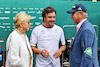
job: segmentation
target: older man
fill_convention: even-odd
[[[96,34],[95,30],[93,26],[87,19],[88,16],[86,8],[81,4],[75,4],[72,8],[72,9],[67,11],[67,13],[71,13],[71,18],[74,20],[72,21],[78,25],[76,26],[77,32],[71,46],[70,53],[69,62],[70,60],[70,67],[99,67],[97,55],[97,45]]]

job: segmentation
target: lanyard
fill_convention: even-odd
[[[32,57],[31,53],[28,47],[28,44],[26,38],[25,39],[26,43],[28,51],[29,51],[30,59],[30,66],[28,67],[31,67],[31,63]],[[24,35],[24,37],[25,37],[25,36]]]

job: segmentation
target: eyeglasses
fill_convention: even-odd
[[[26,23],[30,24],[30,21],[26,22]]]

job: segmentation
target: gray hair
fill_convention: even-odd
[[[83,13],[84,17],[87,18],[88,18],[88,13],[84,12]],[[82,11],[77,11],[80,13]]]
[[[87,18],[88,18],[88,13],[84,12],[83,13],[84,17]]]

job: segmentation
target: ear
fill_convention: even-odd
[[[22,23],[20,23],[19,26],[22,27]]]
[[[46,17],[43,17],[43,18],[45,22]]]

